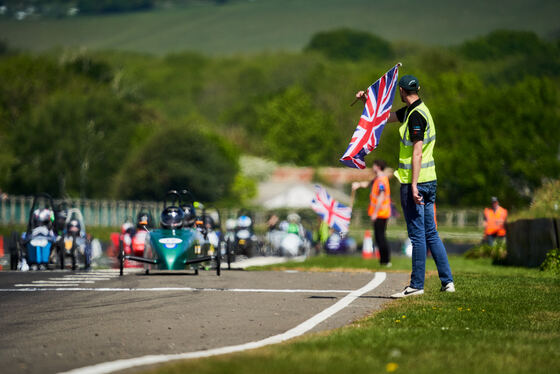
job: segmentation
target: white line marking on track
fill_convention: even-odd
[[[351,303],[362,295],[373,290],[381,284],[386,278],[386,273],[376,273],[373,279],[367,284],[361,288],[352,292],[328,308],[297,326],[282,334],[280,334],[258,341],[232,346],[212,349],[204,351],[191,352],[179,354],[161,355],[149,355],[136,358],[119,360],[76,369],[68,371],[61,374],[104,374],[139,366],[162,363],[175,360],[199,358],[244,351],[282,342],[301,335],[310,330],[328,318],[346,307]]]
[[[80,277],[69,277],[65,278],[50,278],[48,279],[63,280],[72,280],[77,282],[85,280],[100,281],[109,280],[106,278],[96,278],[90,277],[92,278]]]
[[[72,273],[59,277],[52,277],[47,280],[37,280],[24,284],[15,284],[14,287],[19,287],[18,290],[30,291],[30,287],[37,291],[37,287],[53,287],[57,286],[66,287],[77,287],[81,284],[92,284],[98,281],[110,280],[111,279],[119,276],[119,274],[115,272],[99,271],[83,273]],[[65,290],[68,288],[62,288],[54,290]],[[46,288],[50,291],[54,289],[51,288]],[[0,290],[0,292],[5,290]]]
[[[65,277],[63,278],[49,278],[49,280],[59,281],[70,280],[77,280],[75,281],[88,280],[94,281],[99,280],[106,280],[111,278],[102,278],[84,277]]]
[[[71,275],[67,275],[64,277],[72,277],[81,278],[79,277],[85,278],[89,277],[100,278],[109,279],[117,277],[119,277],[119,275],[107,274],[75,274]]]
[[[51,280],[36,280],[31,283],[39,285],[42,284],[57,284],[72,283],[77,284],[86,283],[91,284],[96,283],[92,280],[78,280],[80,281],[67,279],[59,280],[55,280],[49,279]]]
[[[26,292],[49,291],[81,291],[104,292],[159,292],[176,291],[199,292],[223,292],[256,293],[343,293],[348,294],[354,291],[350,290],[326,290],[304,289],[237,289],[215,288],[202,288],[180,287],[145,288],[105,288],[101,287],[97,288],[89,287],[82,287],[59,289],[40,289],[44,285],[38,284],[28,284],[24,286],[34,287],[35,288],[19,289],[0,289],[0,292],[8,292],[13,291]],[[85,282],[73,282],[77,285]]]

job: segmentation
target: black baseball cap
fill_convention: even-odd
[[[419,88],[419,82],[417,78],[411,75],[406,75],[400,78],[398,85],[407,91],[415,91],[417,92]]]

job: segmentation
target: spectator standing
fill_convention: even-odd
[[[505,224],[507,219],[508,211],[500,206],[499,202],[497,197],[492,197],[491,200],[492,208],[484,208],[484,216],[485,226],[484,239],[489,245],[493,245],[496,241],[496,240],[501,241],[505,240],[506,231]]]
[[[372,168],[375,178],[370,182],[355,182],[351,185],[353,190],[360,188],[370,187],[370,195],[368,213],[371,219],[375,237],[375,241],[380,253],[380,264],[387,267],[391,267],[390,256],[390,249],[386,237],[387,222],[391,215],[391,204],[389,180],[385,172],[386,164],[385,160],[374,160]]]

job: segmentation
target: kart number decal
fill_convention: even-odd
[[[38,238],[40,239],[32,239],[30,242],[31,246],[36,247],[44,247],[48,244],[48,240],[43,238]]]
[[[159,242],[165,245],[166,248],[175,248],[177,245],[178,244],[183,242],[183,240],[179,238],[161,238],[163,239],[159,239]]]

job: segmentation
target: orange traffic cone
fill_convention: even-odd
[[[373,258],[373,245],[371,233],[369,230],[365,230],[364,235],[362,251],[362,257],[365,259],[369,259]]]

